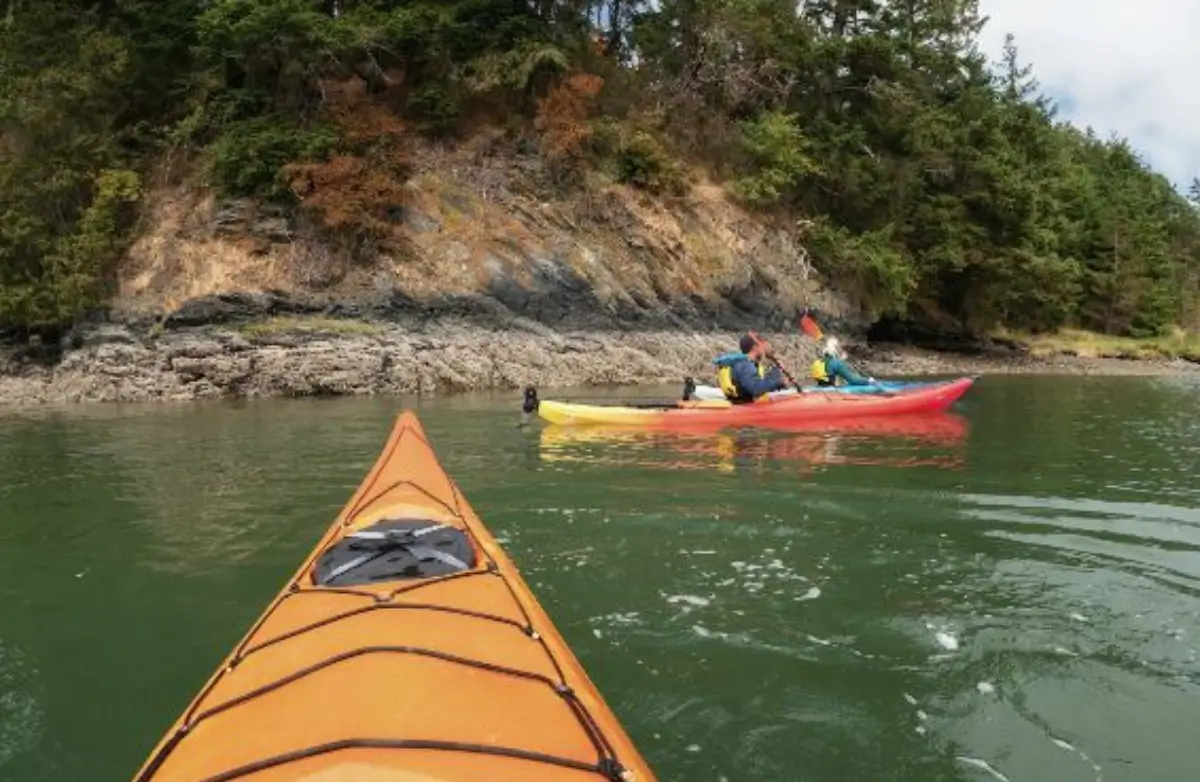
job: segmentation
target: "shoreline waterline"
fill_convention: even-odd
[[[251,398],[352,396],[441,396],[466,392],[518,390],[527,385],[556,390],[681,384],[686,376],[706,383],[712,374],[711,358],[736,344],[737,333],[659,329],[558,331],[532,320],[519,319],[496,329],[464,318],[442,317],[401,323],[321,318],[294,318],[238,325],[222,324],[166,331],[121,324],[103,324],[90,329],[54,363],[45,363],[15,354],[0,364],[0,409],[101,402],[124,403]],[[1096,358],[1067,355],[1038,356],[1015,350],[968,354],[891,344],[850,345],[850,359],[861,371],[879,378],[1011,374],[1076,375],[1200,375],[1200,365],[1185,360]],[[767,335],[781,358],[795,376],[803,378],[816,350],[814,341],[800,334]]]

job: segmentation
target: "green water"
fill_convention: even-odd
[[[962,418],[906,422],[894,432],[751,434],[712,438],[575,439],[561,432],[516,429],[518,399],[480,396],[422,403],[419,413],[446,466],[517,562],[564,635],[663,780],[989,780],[1035,782],[1191,780],[1200,776],[1200,382],[1180,379],[987,378],[958,405]],[[100,407],[0,418],[0,779],[27,782],[127,781],[166,728],[311,547],[374,460],[401,400],[332,400],[119,408]]]

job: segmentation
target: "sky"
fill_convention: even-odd
[[[1013,32],[1021,61],[1032,66],[1042,91],[1059,103],[1059,116],[1083,128],[1090,125],[1102,139],[1114,132],[1126,138],[1147,162],[1169,177],[1185,195],[1193,177],[1200,177],[1200,0],[980,0],[981,13],[991,18],[981,34],[981,48],[991,59],[1000,59],[1005,33]]]

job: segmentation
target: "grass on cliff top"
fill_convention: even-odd
[[[323,333],[350,336],[375,336],[382,330],[378,325],[361,321],[317,316],[276,316],[263,321],[247,324],[238,329],[245,336],[251,338],[265,338],[291,332]]]
[[[1200,362],[1200,333],[1176,329],[1167,335],[1145,338],[1119,337],[1075,329],[1065,329],[1055,333],[1035,336],[1008,333],[1004,335],[1028,346],[1032,355],[1040,357],[1059,355],[1074,355],[1085,358],[1113,358],[1142,360],[1183,358],[1192,361]]]

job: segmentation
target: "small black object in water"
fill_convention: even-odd
[[[527,386],[524,391],[524,401],[522,407],[522,411],[521,420],[518,426],[521,427],[529,425],[533,413],[536,412],[540,404],[538,397],[536,388],[533,386]]]

